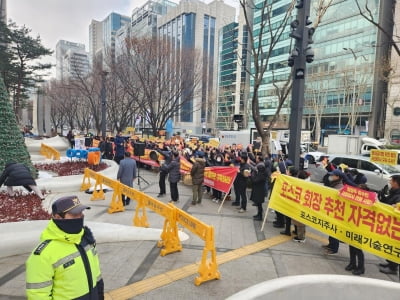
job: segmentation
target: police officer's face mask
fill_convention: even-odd
[[[82,217],[83,218],[65,219],[53,219],[54,223],[63,231],[70,234],[76,234],[80,232],[83,228],[84,218]]]

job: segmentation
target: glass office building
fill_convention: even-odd
[[[289,79],[291,71],[287,64],[288,56],[291,50],[292,40],[289,36],[290,30],[289,24],[285,29],[279,40],[269,55],[268,65],[262,79],[262,83],[258,91],[258,96],[261,119],[266,128],[275,114],[279,101],[276,95],[276,88],[273,84],[282,85]],[[262,9],[255,10],[253,21],[253,36],[257,39],[260,33],[261,27],[269,24],[272,31],[281,26],[284,17],[289,8],[291,0],[284,0],[280,1],[268,1],[267,5],[271,5],[271,11],[269,16],[266,9],[262,16]],[[283,128],[288,128],[289,105],[290,101],[287,100],[280,112],[280,117],[274,125],[274,127]],[[261,41],[263,50],[267,55],[270,43],[270,31],[264,29],[264,34]],[[265,1],[263,0],[256,0],[254,6],[261,8]],[[253,89],[254,81],[252,78],[250,81],[250,100],[252,97],[251,93]],[[249,127],[255,127],[251,115],[249,118]],[[258,41],[254,41],[254,47],[259,47]],[[251,68],[254,73],[254,61]]]
[[[221,1],[216,0],[207,4],[201,1],[196,0],[188,1],[180,1],[178,6],[169,10],[166,15],[161,16],[159,20],[158,35],[172,47],[178,53],[174,56],[178,58],[181,52],[186,51],[198,54],[200,60],[189,64],[194,69],[190,76],[185,76],[185,85],[188,86],[188,91],[182,91],[181,99],[183,99],[182,106],[174,119],[174,126],[182,128],[182,131],[196,133],[201,133],[202,129],[202,123],[207,123],[206,127],[210,133],[215,128],[216,94],[217,87],[218,39],[218,32],[224,26],[234,21],[235,15],[235,9]],[[190,88],[190,83],[194,83]]]
[[[117,31],[126,24],[130,22],[130,18],[113,12],[106,17],[102,22],[103,26],[102,31],[103,37],[102,42],[103,40],[103,59],[107,59],[107,57],[111,57],[112,62],[115,62],[115,39]]]
[[[316,30],[313,37],[314,43],[310,45],[314,50],[315,54],[314,61],[306,66],[305,104],[303,114],[303,129],[313,130],[317,136],[332,133],[366,133],[374,137],[383,137],[384,115],[384,106],[386,94],[386,85],[383,81],[379,71],[388,53],[389,44],[375,26],[361,16],[355,2],[351,0],[334,1]],[[291,29],[289,24],[272,52],[267,71],[263,78],[263,83],[258,93],[262,119],[266,125],[275,113],[278,104],[273,83],[285,82],[290,74],[291,70],[287,65],[287,59],[293,48],[294,40],[288,36]],[[280,1],[269,1],[272,5],[270,24],[278,27],[291,1],[287,0]],[[383,20],[388,17],[388,13],[390,9],[390,1],[378,1],[368,1],[368,6],[375,20]],[[288,128],[290,112],[290,98],[285,103],[275,127]],[[260,11],[255,11],[254,20],[253,35],[257,36],[263,18]],[[269,35],[265,34],[264,45],[266,50],[269,42]],[[365,1],[359,0],[361,7],[365,6]],[[297,13],[296,8],[293,12],[292,21]],[[316,18],[311,10],[311,21]],[[256,1],[256,5],[261,5],[264,1]],[[318,1],[313,0],[311,7]]]
[[[248,33],[247,26],[242,22],[233,22],[222,28],[219,34],[219,54],[218,92],[216,119],[216,128],[220,130],[234,130],[246,127],[247,123],[246,113],[248,89],[248,81],[249,77],[246,69],[248,66]]]
[[[361,16],[355,1],[337,1],[329,8],[320,25],[315,32],[315,44],[312,45],[315,51],[315,61],[307,66],[306,91],[306,98],[304,114],[310,128],[320,123],[320,129],[323,136],[332,133],[357,134],[365,134],[379,138],[383,137],[384,127],[384,108],[386,101],[387,85],[382,76],[384,70],[383,65],[388,63],[387,58],[389,45],[377,27]],[[375,20],[381,20],[388,17],[388,1],[368,1],[368,6]],[[365,8],[365,1],[359,1],[361,6]],[[315,121],[320,118],[320,122]]]

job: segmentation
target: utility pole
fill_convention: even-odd
[[[292,21],[290,25],[292,29],[290,36],[295,39],[295,47],[292,51],[287,63],[292,69],[293,82],[292,91],[291,109],[289,125],[290,134],[289,145],[289,157],[293,162],[295,167],[299,169],[300,159],[300,149],[302,122],[304,102],[305,81],[306,71],[306,62],[311,63],[314,59],[314,53],[309,44],[313,44],[312,37],[315,31],[315,28],[306,26],[313,24],[309,19],[311,0],[297,0],[295,7],[298,9],[297,20]]]

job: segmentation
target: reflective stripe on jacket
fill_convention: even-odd
[[[79,234],[68,234],[59,229],[52,219],[41,235],[42,243],[33,251],[26,262],[26,294],[28,299],[102,299],[99,294],[103,293],[103,282],[101,278],[100,266],[98,256],[95,247],[92,243],[86,243],[82,238],[85,232],[84,228]],[[85,260],[90,267],[90,273],[88,277],[85,268]],[[91,287],[88,286],[88,279],[91,278]],[[79,248],[86,255],[81,255]],[[101,289],[101,293],[97,290]]]

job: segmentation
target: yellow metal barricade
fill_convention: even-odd
[[[199,267],[199,274],[201,275],[195,278],[195,285],[199,285],[204,282],[207,281],[220,278],[220,273],[218,270],[218,265],[216,259],[216,255],[214,234],[214,230],[213,226],[208,225],[200,221],[196,218],[189,214],[177,208],[176,213],[176,218],[177,222],[185,227],[205,241],[205,246],[203,250],[202,258]],[[207,256],[210,254],[210,258]]]
[[[179,237],[178,223],[185,227],[205,241],[205,245],[199,267],[199,276],[194,279],[195,285],[199,285],[204,282],[211,280],[221,278],[216,259],[216,255],[214,231],[214,227],[206,224],[184,211],[178,208],[172,203],[166,204],[140,191],[128,186],[122,184],[118,181],[108,178],[91,170],[86,167],[81,189],[87,189],[90,184],[90,178],[96,179],[92,200],[104,199],[103,184],[113,188],[113,193],[111,202],[108,211],[110,213],[125,211],[122,201],[122,194],[137,202],[135,213],[133,217],[133,226],[149,227],[146,211],[146,207],[152,210],[156,213],[165,218],[162,232],[157,246],[161,248],[160,255],[162,256],[183,250]]]
[[[132,200],[136,200],[137,204],[134,217],[133,218],[133,224],[134,226],[143,227],[149,227],[149,225],[147,219],[146,208],[145,210],[144,200],[146,196],[145,194],[131,187],[121,184],[121,193]]]
[[[85,168],[84,171],[84,175],[80,190],[83,191],[84,191],[88,190],[91,186],[90,180],[91,178],[96,179],[97,175],[97,173],[87,168]]]
[[[113,191],[112,199],[110,205],[108,209],[108,213],[122,212],[125,211],[125,208],[122,201],[121,194],[121,188],[122,184],[121,184],[118,182],[116,182],[120,184],[116,184],[115,187],[113,187],[114,193]]]
[[[44,156],[49,159],[56,160],[60,160],[60,152],[58,151],[54,148],[45,144],[41,143],[41,145],[40,154]]]
[[[182,246],[179,238],[177,222],[176,221],[176,216],[177,208],[173,204],[169,204],[170,208],[171,208],[168,212],[164,222],[163,231],[161,235],[161,239],[158,243],[158,247],[164,247],[160,252],[160,256],[164,256],[168,254],[182,250]]]
[[[210,225],[207,231],[207,237],[205,241],[206,242],[205,247],[203,250],[202,257],[198,272],[201,275],[195,278],[195,285],[199,285],[204,282],[215,279],[220,279],[220,273],[218,270],[218,265],[216,259],[216,254],[214,234],[214,227]],[[210,253],[210,259],[207,257]]]

